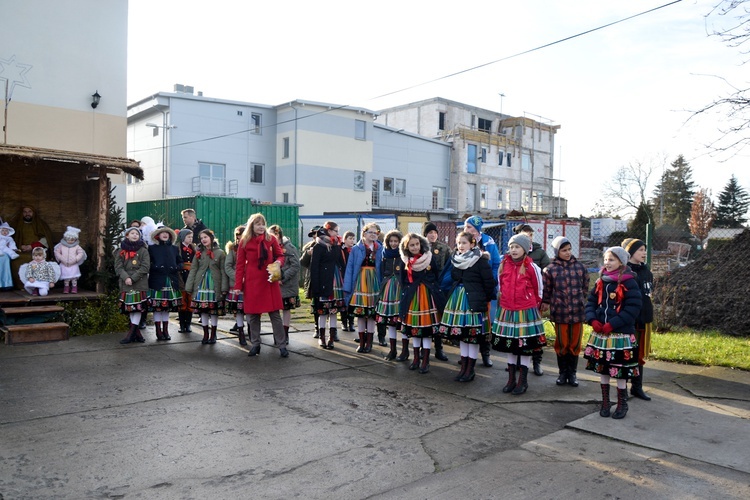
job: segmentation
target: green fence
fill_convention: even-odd
[[[147,216],[152,217],[157,223],[162,221],[171,228],[178,229],[184,226],[181,215],[183,209],[192,208],[196,211],[198,218],[202,220],[206,226],[214,231],[222,247],[233,238],[233,232],[235,227],[246,222],[249,216],[255,213],[262,213],[267,220],[269,226],[275,224],[279,225],[295,246],[299,247],[299,236],[298,232],[299,214],[298,206],[283,204],[258,204],[249,199],[201,196],[194,196],[127,203],[127,222]]]

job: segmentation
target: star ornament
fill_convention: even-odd
[[[31,89],[32,87],[27,77],[27,73],[32,69],[32,65],[20,63],[16,61],[16,57],[14,54],[9,60],[0,59],[0,81],[6,81],[8,101],[10,99],[16,85]]]

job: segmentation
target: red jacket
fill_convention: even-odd
[[[283,305],[280,287],[280,282],[269,283],[268,279],[269,275],[266,269],[267,265],[278,260],[280,264],[284,264],[284,253],[274,236],[267,241],[265,235],[254,236],[245,243],[238,246],[237,253],[236,271],[234,289],[243,290],[243,309],[246,314],[258,314],[281,310]],[[266,248],[267,258],[259,265],[261,244]]]
[[[517,311],[537,307],[541,304],[542,294],[542,288],[541,273],[538,266],[527,256],[521,261],[515,262],[507,253],[501,265],[499,276],[500,294],[500,305],[503,309]],[[525,274],[520,274],[520,269],[522,262],[525,267]]]

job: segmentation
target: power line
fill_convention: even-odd
[[[681,2],[682,0],[673,1],[609,23],[572,35],[511,55],[439,77],[370,98],[366,101],[372,101],[413,89],[486,67],[565,42],[630,20],[662,9]],[[169,148],[199,143],[233,136],[256,130],[256,127],[239,131],[206,138],[169,145]],[[333,106],[326,110],[320,111],[309,115],[275,123],[273,127],[312,117],[352,106],[346,105],[340,106]],[[148,148],[140,150],[131,151],[131,153],[155,150],[163,148]],[[272,126],[270,125],[260,127],[264,129]]]

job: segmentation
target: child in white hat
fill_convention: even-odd
[[[54,248],[54,255],[61,268],[61,278],[64,282],[63,293],[67,293],[78,294],[77,282],[81,275],[80,266],[86,259],[87,255],[79,243],[79,235],[81,230],[68,225],[61,241]]]

